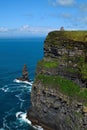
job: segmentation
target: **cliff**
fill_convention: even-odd
[[[33,124],[37,124],[42,125],[45,130],[87,130],[87,31],[53,31],[55,32],[50,32],[46,38],[44,46],[44,58],[40,61],[38,63],[36,71],[36,75],[32,90],[31,97],[32,106],[30,110],[28,111],[27,116],[33,123]]]

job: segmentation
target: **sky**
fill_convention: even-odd
[[[12,0],[0,0],[0,37],[4,37],[27,36],[45,36],[49,33],[48,32],[55,30],[59,30],[61,26],[63,26],[65,30],[87,30],[87,0]]]

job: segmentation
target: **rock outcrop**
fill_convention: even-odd
[[[44,48],[44,58],[40,61],[39,61],[37,66],[36,75],[32,90],[31,97],[32,106],[30,110],[28,111],[27,116],[32,122],[33,124],[37,124],[42,125],[45,130],[87,130],[87,31],[55,31],[49,33],[45,41]]]
[[[22,72],[22,77],[16,79],[23,81],[29,81],[28,74],[28,72],[26,64],[24,64]]]

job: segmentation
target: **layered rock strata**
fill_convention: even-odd
[[[39,61],[37,66],[36,75],[32,90],[31,97],[32,106],[30,110],[28,111],[27,116],[32,122],[32,123],[42,125],[45,130],[49,129],[50,130],[87,130],[87,32],[85,31],[53,31],[55,32],[50,32],[46,38],[44,46],[44,58],[40,61]]]

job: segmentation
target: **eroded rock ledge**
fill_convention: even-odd
[[[32,90],[31,97],[32,106],[30,110],[28,112],[27,116],[33,123],[41,125],[47,130],[47,129],[52,130],[87,130],[87,32],[85,31],[55,31],[49,33],[45,41],[44,48],[44,58],[40,61],[39,61],[37,66],[36,75]]]

